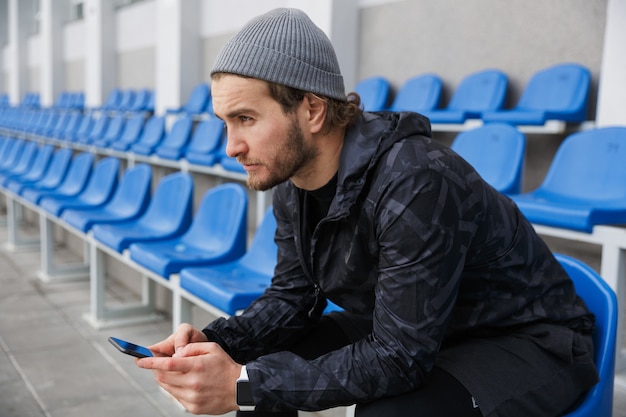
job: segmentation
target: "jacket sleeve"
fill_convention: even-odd
[[[287,214],[291,208],[284,203],[279,190],[275,190],[273,208],[277,223],[275,238],[278,248],[278,259],[271,285],[262,296],[253,302],[241,315],[227,319],[221,318],[211,323],[203,330],[210,340],[218,342],[238,363],[245,363],[260,356],[285,349],[297,342],[307,333],[312,325],[320,316],[325,304],[318,303],[315,287],[311,279],[306,277],[300,264],[294,241],[294,235],[289,217],[294,213]]]
[[[466,253],[480,215],[480,193],[469,193],[465,181],[442,169],[410,170],[405,166],[397,169],[404,173],[387,182],[389,175],[379,175],[381,183],[374,183],[371,188],[378,190],[375,198],[368,198],[361,215],[371,215],[378,253],[376,261],[377,271],[372,333],[367,338],[311,361],[306,361],[288,352],[281,352],[261,357],[247,365],[257,406],[261,409],[276,410],[284,409],[317,410],[371,400],[414,390],[422,384],[433,365],[446,330],[446,326],[456,298]]]

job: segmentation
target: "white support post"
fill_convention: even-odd
[[[8,88],[10,100],[12,105],[18,105],[22,98],[27,91],[28,85],[27,56],[27,41],[29,22],[27,14],[23,9],[26,3],[15,0],[8,0],[8,60],[7,64],[8,70]]]
[[[164,114],[167,109],[179,108],[188,97],[191,91],[200,81],[200,60],[201,56],[199,26],[199,4],[197,0],[156,0],[156,6],[157,24],[158,30],[156,42],[156,83],[155,90],[159,92],[156,97],[155,114]]]
[[[5,196],[7,209],[6,223],[7,221],[7,240],[6,247],[8,251],[13,252],[28,250],[38,249],[40,245],[39,239],[35,238],[28,239],[20,234],[20,224],[22,223],[23,213],[23,206],[11,195],[8,192]]]
[[[106,281],[107,277],[106,266],[107,256],[125,263],[130,263],[126,253],[121,254],[112,249],[98,243],[90,235],[90,285],[91,301],[90,312],[83,317],[92,327],[99,329],[152,322],[162,320],[163,316],[156,309],[156,283],[146,274],[142,274],[142,288],[141,301],[136,303],[127,303],[121,306],[107,307],[106,298]],[[168,287],[168,282],[161,277],[160,282]]]
[[[115,19],[114,2],[106,0],[85,0],[84,6],[85,10],[85,97],[87,107],[97,107],[102,105],[109,93],[117,84],[117,71],[115,47]]]
[[[605,34],[603,47],[602,62],[599,78],[597,110],[596,119],[598,127],[614,125],[626,125],[626,79],[626,48],[624,48],[624,39],[626,39],[626,27],[624,23],[626,19],[626,0],[608,0],[607,4]]]
[[[48,107],[54,104],[55,98],[59,94],[63,87],[63,56],[62,41],[63,37],[62,26],[62,13],[65,9],[61,0],[40,0],[41,7],[40,12],[41,65],[40,70],[41,81],[40,86],[41,102],[42,106]]]
[[[43,210],[39,210],[40,226],[40,244],[41,242],[40,255],[41,261],[39,270],[37,275],[43,282],[53,282],[88,279],[89,275],[89,253],[88,248],[83,248],[83,261],[69,264],[65,264],[61,266],[56,264],[55,259],[55,221]],[[87,242],[83,241],[84,246],[87,246]]]

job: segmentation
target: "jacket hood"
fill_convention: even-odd
[[[384,153],[400,140],[413,136],[431,137],[431,130],[429,120],[420,114],[408,112],[386,112],[372,113],[364,112],[360,121],[349,127],[345,135],[338,175],[338,190],[351,194],[351,191],[359,190],[366,181],[368,171],[375,166]]]

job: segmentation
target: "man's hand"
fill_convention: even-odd
[[[232,360],[228,354],[216,343],[207,342],[204,334],[188,325],[181,325],[176,333],[172,335],[165,340],[150,347],[156,357],[137,359],[136,362],[139,367],[152,370],[158,384],[174,397],[190,412],[194,414],[222,414],[238,409],[235,400],[235,383],[241,372],[241,366]]]
[[[207,340],[206,335],[199,330],[188,324],[181,324],[176,331],[166,339],[160,342],[148,347],[156,356],[175,356],[178,351],[191,343],[202,342],[206,342]]]

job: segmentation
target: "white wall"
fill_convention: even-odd
[[[156,18],[156,7],[154,1],[144,1],[119,9],[116,15],[116,49],[118,53],[123,52],[147,48],[154,47],[156,42],[157,35]]]
[[[63,60],[67,62],[83,60],[85,56],[85,24],[83,20],[71,22],[64,25],[63,32]]]

